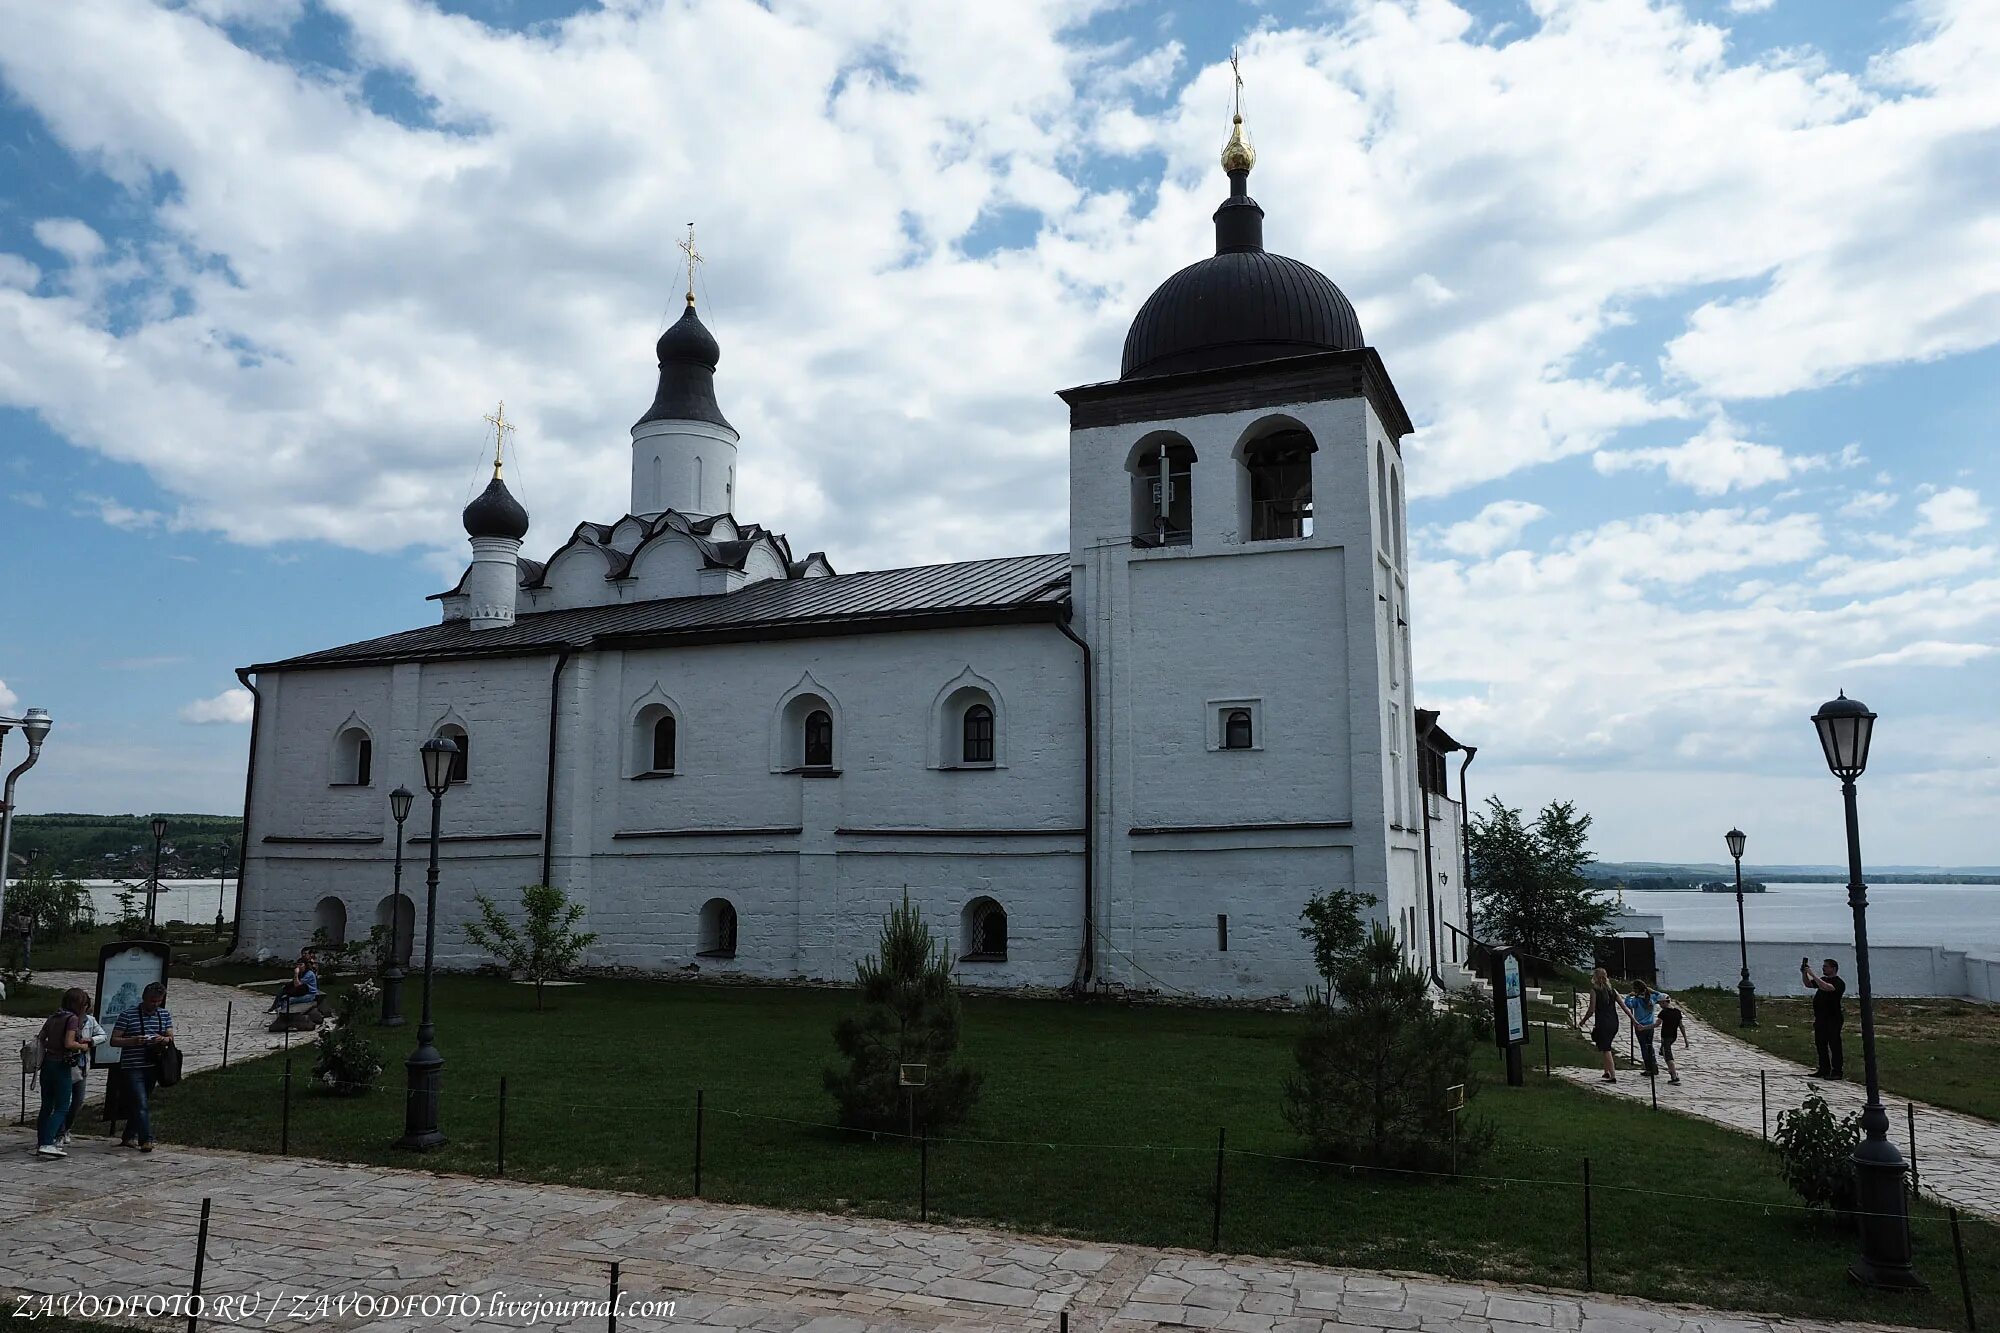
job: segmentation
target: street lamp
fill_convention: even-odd
[[[1888,1118],[1881,1102],[1874,1035],[1870,961],[1866,924],[1867,895],[1862,873],[1855,780],[1865,771],[1876,714],[1843,693],[1823,705],[1813,719],[1831,772],[1842,782],[1849,870],[1849,901],[1854,917],[1857,982],[1867,1098],[1860,1121],[1865,1135],[1853,1154],[1860,1227],[1860,1253],[1850,1266],[1850,1274],[1865,1285],[1895,1288],[1919,1288],[1924,1285],[1912,1269],[1902,1157],[1888,1137]]]
[[[1754,989],[1747,963],[1747,938],[1745,927],[1742,874],[1742,858],[1747,839],[1741,829],[1733,828],[1725,836],[1726,844],[1735,863],[1736,894],[1739,922],[1739,944],[1741,959],[1741,973],[1738,987],[1739,999],[1739,1027],[1756,1027],[1756,1002]]]
[[[5,891],[10,863],[11,833],[15,805],[14,794],[18,778],[38,762],[43,743],[52,725],[52,719],[46,709],[32,708],[19,717],[0,715],[0,744],[4,744],[5,735],[15,726],[20,726],[30,748],[27,758],[6,775],[4,793],[0,795],[0,920],[4,920]]]
[[[390,795],[389,799],[392,816],[396,825],[396,838],[392,900],[391,938],[387,963],[382,975],[383,987],[380,1025],[387,1027],[402,1026],[405,1020],[400,1010],[400,994],[405,975],[401,962],[400,924],[402,913],[401,881],[405,822],[410,812],[415,794],[400,784]]]
[[[147,924],[150,933],[156,929],[156,913],[162,845],[169,826],[163,817],[157,815],[152,818],[150,826],[155,844],[151,879],[149,884],[147,914]]]
[[[439,832],[442,799],[450,784],[453,762],[459,751],[455,741],[435,735],[419,749],[425,786],[432,799],[427,882],[426,949],[423,978],[423,1000],[417,1047],[406,1060],[406,1132],[397,1145],[422,1152],[442,1146],[447,1140],[438,1127],[439,1099],[443,1058],[434,1045],[435,1032],[432,1001],[437,889],[439,870]]]

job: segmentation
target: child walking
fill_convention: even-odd
[[[1677,1041],[1688,1040],[1683,1026],[1684,1014],[1670,995],[1662,999],[1659,1011],[1659,1030],[1661,1042],[1661,1051],[1669,1076],[1669,1085],[1679,1085],[1681,1081],[1676,1068],[1674,1050]]]

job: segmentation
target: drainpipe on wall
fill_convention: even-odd
[[[1465,898],[1465,929],[1468,937],[1475,937],[1473,917],[1472,888],[1469,829],[1471,820],[1469,804],[1466,792],[1466,770],[1479,752],[1477,746],[1464,746],[1464,757],[1460,770],[1460,789],[1461,823],[1460,839],[1463,856],[1463,879]]]
[[[243,687],[253,695],[253,716],[246,773],[244,805],[239,852],[238,879],[232,925],[232,939],[229,952],[233,955],[239,950],[243,915],[243,895],[251,828],[251,808],[257,769],[258,743],[261,724],[262,696],[248,668],[238,668],[235,673]]]
[[[1431,812],[1430,791],[1423,776],[1429,772],[1428,760],[1430,727],[1426,727],[1417,739],[1422,749],[1418,757],[1420,768],[1419,790],[1422,807],[1425,886],[1428,919],[1429,969],[1432,981],[1442,989],[1443,985],[1440,969],[1437,937],[1438,929],[1435,887],[1436,879],[1433,867],[1431,826],[1434,818]]]
[[[1081,996],[1094,978],[1095,946],[1094,942],[1095,790],[1094,677],[1090,645],[1070,628],[1067,607],[1064,619],[1055,622],[1056,628],[1082,650],[1083,685],[1083,726],[1085,745],[1083,776],[1083,827],[1085,839],[1083,877],[1083,930],[1077,974],[1071,986]]]
[[[552,873],[553,845],[553,822],[555,809],[558,730],[557,690],[560,679],[573,651],[567,645],[560,651],[550,678],[549,695],[549,712],[542,856],[540,883],[549,886]]]

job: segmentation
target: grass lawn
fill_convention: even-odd
[[[1206,1248],[1209,1243],[1218,1129],[1228,1129],[1221,1242],[1223,1250],[1571,1288],[1583,1286],[1582,1163],[1593,1163],[1596,1289],[1724,1307],[1954,1327],[1961,1322],[1947,1234],[1928,1205],[1918,1209],[1914,1243],[1935,1293],[1890,1299],[1855,1290],[1843,1277],[1852,1242],[1836,1223],[1798,1211],[1762,1145],[1709,1124],[1598,1096],[1541,1074],[1541,1040],[1531,1042],[1527,1087],[1506,1089],[1491,1051],[1473,1111],[1498,1125],[1501,1143],[1466,1179],[1356,1172],[1288,1159],[1301,1148],[1279,1113],[1298,1017],[1287,1013],[967,998],[963,1050],[986,1074],[975,1122],[929,1147],[930,1216],[1110,1240]],[[529,988],[457,975],[438,981],[439,1045],[446,1058],[442,1123],[452,1142],[424,1165],[474,1175],[494,1172],[500,1076],[508,1076],[507,1175],[676,1196],[692,1192],[696,1089],[704,1091],[703,1197],[784,1207],[916,1217],[920,1155],[910,1143],[840,1134],[820,1082],[834,1021],[852,1002],[847,991],[599,980],[551,993],[551,1011],[536,1014]],[[295,1050],[290,1150],[300,1155],[408,1166],[414,1159],[389,1145],[402,1126],[401,1065],[415,1026],[385,1036],[385,1090],[350,1099],[310,1091],[311,1044]],[[282,1062],[270,1057],[199,1077],[161,1095],[155,1128],[164,1141],[277,1152]],[[2000,1230],[1968,1226],[1983,1309],[2000,1312]],[[1589,1064],[1587,1045],[1559,1027],[1549,1047],[1558,1063]]]
[[[1874,1006],[1878,1059],[1885,1097],[1911,1098],[2000,1122],[2000,1007],[1964,1000],[1920,998],[1916,999],[1877,999]],[[1736,1025],[1737,997],[1734,990],[1704,989],[1681,992],[1688,1006],[1713,1025],[1780,1056],[1811,1067],[1815,1064],[1810,997],[1758,998],[1758,1027],[1740,1030]],[[1843,1041],[1848,1075],[1860,1078],[1861,1064],[1858,1011],[1850,992]]]
[[[45,974],[52,971],[96,973],[100,947],[117,939],[117,932],[108,925],[68,934],[58,940],[37,940],[31,957],[36,980],[25,992],[11,987],[7,998],[0,1001],[0,1014],[43,1017],[52,1012],[61,992],[46,981]],[[170,924],[164,932],[168,939],[194,942],[174,944],[169,977],[236,982],[257,975],[277,975],[279,969],[230,968],[225,978],[209,968],[196,969],[193,964],[224,954],[230,941],[227,929],[218,937],[209,925],[186,927]],[[10,940],[8,957],[11,961],[16,946]]]

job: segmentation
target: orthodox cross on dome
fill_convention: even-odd
[[[686,304],[691,307],[695,305],[695,284],[696,266],[705,260],[695,247],[695,224],[691,221],[687,225],[689,231],[685,240],[676,242],[677,248],[681,249],[687,257],[687,279]]]
[[[1234,177],[1239,173],[1247,174],[1255,164],[1256,154],[1244,131],[1241,104],[1244,82],[1240,70],[1240,52],[1232,51],[1230,62],[1234,84],[1233,100],[1232,133],[1221,155],[1221,163],[1226,173]]]
[[[506,435],[516,429],[515,425],[504,418],[504,400],[500,400],[495,414],[486,414],[482,419],[495,428],[494,477],[501,477],[502,465],[502,454]]]

